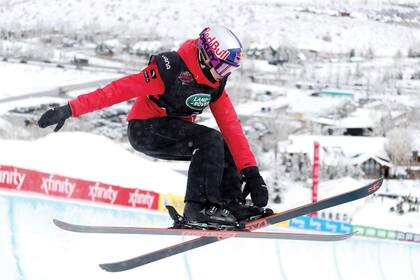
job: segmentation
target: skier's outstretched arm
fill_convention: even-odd
[[[65,120],[71,117],[77,117],[84,114],[114,105],[133,98],[142,96],[155,95],[164,92],[164,85],[162,80],[161,80],[155,63],[152,63],[138,73],[130,75],[114,81],[104,87],[88,93],[80,95],[76,98],[69,101],[66,105],[50,109],[44,113],[38,121],[38,125],[42,128],[53,125],[57,125],[54,131],[58,131],[64,124]],[[158,77],[152,79],[152,72],[154,77]]]

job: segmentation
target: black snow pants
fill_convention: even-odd
[[[160,159],[186,161],[191,161],[188,173],[188,178],[185,198],[185,202],[211,203],[212,204],[223,205],[234,200],[242,200],[241,185],[239,175],[231,154],[220,132],[202,125],[183,121],[177,118],[165,117],[167,118],[156,118],[144,120],[130,120],[128,128],[128,136],[130,143],[134,149],[149,156]]]

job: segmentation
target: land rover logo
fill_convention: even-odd
[[[201,93],[199,94],[195,94],[187,98],[186,103],[186,105],[192,109],[197,110],[201,110],[205,108],[209,105],[211,98],[212,97],[208,94],[205,94]]]

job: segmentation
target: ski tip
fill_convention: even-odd
[[[120,272],[126,270],[128,269],[125,269],[121,268],[117,269],[111,264],[99,264],[99,267],[103,270],[109,272]]]
[[[338,234],[335,236],[340,237],[342,238],[338,240],[345,240],[350,238],[354,236],[355,232],[354,231],[352,232],[342,234]]]
[[[99,264],[99,267],[104,270],[109,272],[113,272],[111,271],[110,271],[107,265],[108,264]]]
[[[351,238],[355,236],[358,232],[357,231],[354,231],[350,232],[346,234],[342,234],[341,237],[342,237],[341,240],[346,240]]]
[[[382,177],[380,178],[368,185],[369,186],[368,191],[370,194],[375,192],[382,186],[384,178]]]
[[[53,219],[53,222],[56,226],[61,228],[63,224],[63,222],[57,219]]]
[[[64,222],[57,219],[53,219],[53,223],[59,228],[65,230],[69,230],[67,229],[68,225],[68,224]]]
[[[53,222],[58,228],[69,231],[73,231],[70,224],[67,223],[57,219],[53,219]]]
[[[333,241],[343,241],[351,238],[355,235],[356,231],[352,231],[354,232],[350,232],[345,234],[340,234],[336,235],[337,239],[335,240],[330,240]]]

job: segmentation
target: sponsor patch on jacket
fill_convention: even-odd
[[[196,94],[192,95],[186,99],[186,105],[192,109],[197,110],[202,110],[208,106],[210,102],[211,98],[211,97],[209,94],[199,93],[200,94]]]
[[[179,74],[178,79],[181,80],[182,84],[188,84],[194,81],[193,75],[188,71],[184,71]]]
[[[149,76],[148,71],[144,71],[144,76],[146,83],[150,82],[150,80]]]

